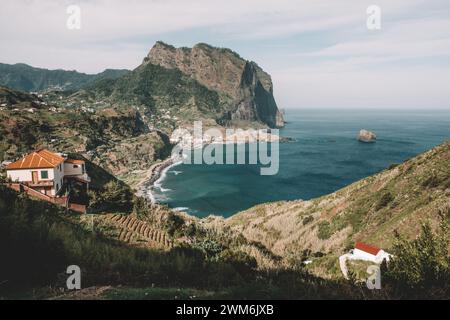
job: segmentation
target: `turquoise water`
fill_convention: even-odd
[[[450,110],[428,111],[407,111],[305,110],[286,110],[287,126],[279,132],[283,136],[292,138],[296,141],[280,144],[280,163],[279,174],[272,176],[261,176],[259,165],[179,165],[169,169],[160,189],[155,191],[156,199],[174,208],[182,208],[191,214],[202,217],[212,214],[222,215],[226,217],[257,204],[276,200],[309,199],[333,192],[355,181],[383,170],[391,164],[401,162],[433,147],[450,138]],[[362,127],[378,134],[378,141],[373,144],[360,143],[355,138]]]

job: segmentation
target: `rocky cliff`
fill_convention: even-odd
[[[273,95],[273,86],[270,75],[261,69],[256,63],[244,60],[236,53],[228,49],[217,48],[204,44],[198,44],[192,48],[176,48],[161,42],[157,42],[143,61],[143,66],[151,64],[168,69],[175,69],[192,78],[210,90],[219,94],[222,111],[218,121],[224,123],[241,120],[248,121],[258,121],[266,124],[271,127],[282,127],[284,123],[283,116],[279,111]]]

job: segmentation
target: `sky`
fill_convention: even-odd
[[[175,46],[192,46],[200,42],[232,49],[246,59],[255,61],[272,76],[277,104],[282,108],[337,108],[450,109],[450,2],[446,0],[263,0],[89,0],[1,0],[0,5],[0,63],[26,63],[37,67],[72,70],[88,73],[96,73],[108,68],[122,68],[133,69],[138,66],[156,41],[161,40]],[[380,8],[380,29],[369,29],[367,8],[373,4]],[[69,29],[66,24],[71,15],[66,10],[74,4],[80,9],[80,29]]]

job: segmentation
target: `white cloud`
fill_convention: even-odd
[[[273,74],[274,81],[277,85],[276,90],[276,96],[278,103],[281,107],[322,108],[440,108],[449,108],[450,92],[447,87],[450,82],[450,73],[446,70],[435,68],[412,67],[407,69],[379,70],[364,71],[348,69],[344,71],[334,72],[324,68],[319,70],[301,69],[290,72],[277,72]]]
[[[244,51],[247,58],[255,60],[273,75],[277,97],[281,106],[363,106],[368,98],[373,105],[386,106],[396,105],[401,106],[437,104],[450,107],[450,100],[442,83],[449,80],[449,64],[439,67],[429,61],[450,56],[450,7],[446,0],[376,0],[382,11],[382,30],[369,32],[366,28],[366,7],[373,4],[373,0],[230,0],[226,1],[210,0],[89,0],[2,0],[0,14],[0,62],[10,63],[23,62],[42,67],[72,69],[87,72],[98,72],[106,68],[133,68],[139,64],[155,40],[177,33],[187,46],[199,38],[192,35],[197,32],[214,40],[215,44],[230,43],[237,52]],[[78,4],[82,11],[82,28],[79,32],[66,29],[67,5]]]
[[[423,57],[446,55],[450,55],[450,19],[423,19],[396,23],[391,23],[383,30],[375,34],[371,37],[365,37],[357,41],[353,41],[343,42],[323,49],[312,54],[325,57],[342,56],[378,56],[402,58]]]

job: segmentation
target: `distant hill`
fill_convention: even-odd
[[[76,90],[96,81],[104,79],[115,79],[128,73],[128,70],[120,70],[108,69],[98,74],[90,74],[80,73],[76,71],[56,70],[51,70],[33,67],[26,64],[12,64],[14,65],[0,63],[0,85],[18,90],[30,92],[40,91],[50,89]]]

